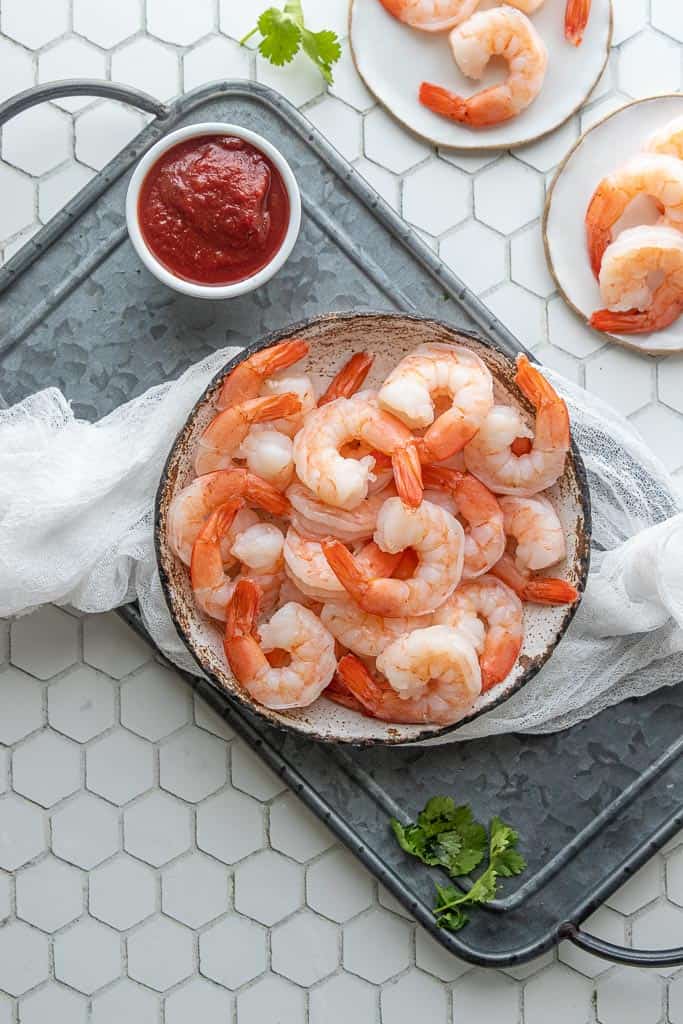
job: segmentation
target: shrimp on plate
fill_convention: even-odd
[[[167,536],[173,552],[187,565],[191,563],[192,549],[200,531],[212,512],[221,505],[242,498],[246,503],[276,515],[285,515],[290,509],[288,499],[270,484],[240,467],[233,468],[220,470],[198,477],[176,494],[169,507],[167,518]]]
[[[362,657],[376,657],[390,644],[404,634],[431,624],[431,616],[391,617],[384,617],[366,612],[355,603],[347,600],[343,603],[327,602],[321,610],[320,617],[323,624],[343,647]]]
[[[239,578],[231,579],[225,572],[221,548],[221,540],[229,528],[242,502],[238,499],[221,506],[213,512],[200,532],[193,546],[190,570],[191,582],[195,599],[200,608],[212,618],[225,621],[227,614],[227,607]],[[284,539],[282,532],[272,524],[260,523],[250,527],[237,537],[230,553],[250,571],[241,573],[258,583],[262,592],[262,604],[268,608],[273,607],[277,599],[282,578],[283,562],[282,554]]]
[[[301,404],[297,396],[291,393],[286,393],[281,395],[265,396],[255,398],[231,406],[218,413],[209,424],[199,440],[194,463],[195,472],[200,475],[220,469],[225,469],[231,466],[237,450],[245,440],[250,429],[254,424],[276,419],[300,412]]]
[[[355,700],[363,706],[366,714],[388,722],[402,723],[450,725],[462,719],[471,709],[481,691],[481,676],[476,651],[458,630],[447,626],[431,626],[402,636],[383,651],[376,663],[377,670],[386,673],[391,682],[372,675],[370,671],[355,655],[347,654],[339,661],[336,679],[337,686],[343,685]],[[393,686],[394,682],[402,687],[401,693]]]
[[[683,160],[683,116],[679,116],[666,124],[649,138],[642,149],[646,152],[655,153],[672,156]]]
[[[507,552],[491,570],[491,574],[500,580],[516,593],[521,600],[530,603],[545,605],[559,605],[572,604],[577,601],[579,594],[578,590],[569,582],[560,578],[531,575],[528,571],[519,570],[514,558]]]
[[[483,483],[469,473],[462,473],[455,470],[433,466],[423,467],[423,481],[426,487],[442,488],[452,496],[455,514],[464,521],[465,545],[463,579],[470,579],[486,573],[500,558],[504,552],[506,544],[503,513],[499,501]]]
[[[360,390],[374,362],[374,357],[365,352],[358,352],[353,355],[342,367],[332,380],[323,394],[318,401],[318,407],[342,397],[349,398]]]
[[[454,59],[463,74],[471,78],[480,79],[492,57],[501,57],[508,62],[509,76],[503,81],[466,98],[436,84],[424,82],[420,86],[419,99],[422,104],[438,114],[473,127],[483,127],[501,123],[516,116],[530,105],[539,93],[544,81],[548,58],[546,46],[526,15],[509,5],[478,12],[451,32],[449,40]]]
[[[517,568],[522,572],[531,572],[541,570],[556,564],[564,559],[566,555],[565,531],[554,507],[548,498],[541,493],[531,497],[509,496],[501,496],[498,500],[503,513],[505,534],[516,542],[514,557]]]
[[[245,459],[247,470],[267,481],[280,491],[285,490],[291,483],[294,477],[293,444],[290,437],[276,429],[269,429],[264,426],[259,429],[252,428],[238,449],[237,456]]]
[[[258,351],[238,364],[228,375],[222,383],[216,402],[218,411],[259,396],[260,390],[265,381],[279,371],[288,368],[303,358],[309,351],[308,343],[300,339],[291,339]]]
[[[424,501],[415,509],[407,508],[399,498],[387,498],[379,513],[373,540],[384,552],[397,553],[411,547],[418,559],[414,574],[407,579],[375,575],[361,564],[338,539],[322,541],[322,547],[330,566],[349,594],[365,611],[387,617],[421,616],[434,611],[453,591],[461,579],[464,554],[464,532],[459,522],[444,509]]]
[[[427,32],[439,32],[448,30],[468,19],[477,9],[482,0],[381,0],[382,4],[389,13],[399,20],[412,27]],[[509,4],[528,15],[532,14],[543,4],[544,0],[508,0]]]
[[[311,412],[294,440],[294,460],[298,477],[323,503],[351,511],[367,497],[369,480],[375,461],[373,457],[345,458],[340,452],[347,443],[358,440],[391,457],[397,491],[407,505],[418,506],[422,495],[421,472],[416,440],[404,424],[378,407],[375,400],[366,393],[347,398],[339,398]]]
[[[305,416],[316,406],[317,402],[314,382],[308,374],[283,374],[265,380],[260,390],[260,397],[271,397],[287,394],[293,394],[299,399],[300,407],[296,412],[275,420],[269,424],[269,428],[277,430],[291,438],[296,434],[303,424]],[[251,431],[265,429],[259,424],[255,424]]]
[[[320,542],[303,537],[291,526],[286,535],[283,554],[287,574],[303,594],[320,601],[343,601],[348,599],[348,594],[332,570],[325,556]],[[377,575],[390,575],[401,559],[401,554],[391,554],[383,551],[372,541],[368,541],[355,556],[358,563],[362,568]]]
[[[496,494],[515,494],[528,497],[553,485],[563,473],[570,444],[569,416],[566,404],[540,372],[524,355],[517,356],[516,384],[536,409],[535,434],[529,430],[519,410],[508,406],[494,406],[478,433],[464,449],[465,462],[468,470]],[[520,437],[533,437],[530,451],[518,455],[512,447]]]
[[[434,615],[434,623],[456,628],[472,643],[479,657],[483,692],[505,679],[516,662],[524,637],[522,603],[518,596],[507,586],[497,578],[487,575],[474,580],[463,582]]]
[[[654,199],[671,227],[678,227],[683,230],[683,162],[673,156],[650,152],[636,155],[618,170],[602,179],[593,194],[585,215],[586,239],[593,274],[598,278],[605,251],[612,240],[612,230],[633,199],[640,195],[648,195]]]
[[[605,250],[600,268],[599,280],[602,297],[606,307],[592,314],[589,324],[599,330],[620,333],[641,333],[666,328],[683,313],[683,234],[674,228],[663,226],[639,226],[624,231]]]
[[[564,24],[565,38],[575,46],[579,46],[582,42],[584,33],[590,16],[591,4],[591,0],[567,0],[565,11],[565,20]]]
[[[237,681],[257,701],[270,709],[283,709],[308,706],[320,695],[330,682],[336,670],[335,641],[314,613],[301,605],[291,602],[278,609],[271,618],[256,629],[259,608],[260,590],[257,584],[249,580],[239,580],[228,604],[224,643],[226,658]],[[290,656],[288,665],[271,666],[266,653],[283,651]]]
[[[315,494],[296,480],[286,491],[286,496],[291,504],[290,521],[299,534],[310,539],[321,540],[333,536],[344,543],[353,544],[366,540],[372,536],[376,527],[377,517],[385,500],[396,493],[393,487],[388,487],[381,493],[372,493],[350,511],[332,507],[317,498]]]
[[[402,360],[391,372],[380,389],[377,400],[380,407],[395,416],[412,429],[428,428],[420,442],[420,455],[425,463],[447,459],[462,449],[478,430],[493,405],[493,387],[492,376],[487,366],[474,352],[462,346],[434,343],[423,345]],[[439,400],[448,401],[448,408],[437,415],[434,404]]]

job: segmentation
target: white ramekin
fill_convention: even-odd
[[[183,128],[169,134],[154,145],[139,162],[131,178],[126,195],[126,221],[131,242],[142,262],[156,278],[169,287],[185,294],[200,298],[225,299],[236,297],[252,291],[264,284],[282,267],[292,251],[299,232],[301,220],[301,199],[297,182],[289,165],[278,149],[260,135],[238,125],[219,122],[205,122]],[[138,202],[141,186],[149,170],[161,155],[180,142],[201,135],[233,135],[248,142],[270,159],[282,177],[288,194],[290,210],[289,224],[282,243],[269,262],[253,275],[234,283],[216,285],[196,283],[176,276],[161,263],[147,245],[141,231],[138,218]]]

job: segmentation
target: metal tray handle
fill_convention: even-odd
[[[93,79],[70,79],[39,84],[23,91],[0,104],[0,126],[18,114],[31,107],[40,103],[68,96],[95,96],[123,102],[155,115],[159,120],[167,117],[170,112],[169,107],[145,92],[121,84]]]
[[[570,941],[576,946],[589,953],[612,962],[642,968],[667,968],[683,965],[683,947],[658,950],[640,950],[619,946],[596,937],[580,929],[574,923],[568,922],[560,926],[559,937]]]

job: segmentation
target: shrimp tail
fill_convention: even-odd
[[[423,490],[421,464],[417,443],[413,441],[396,451],[392,457],[392,462],[397,492],[405,505],[411,508],[417,508],[422,500]]]
[[[337,668],[337,677],[351,695],[365,709],[366,713],[374,714],[379,710],[382,698],[383,688],[377,683],[363,663],[352,654],[346,654],[339,662]]]
[[[526,575],[517,568],[513,559],[509,554],[504,554],[490,572],[513,590],[521,600],[536,604],[553,605],[573,604],[578,598],[579,594],[577,589],[565,580],[552,577],[530,577]]]
[[[358,352],[353,355],[335,376],[318,402],[318,407],[341,397],[349,398],[359,390],[364,382],[374,361],[374,356],[364,352]]]
[[[255,411],[255,418],[258,423],[293,415],[301,412],[301,402],[298,396],[291,392],[287,392],[278,395],[266,396],[257,399],[258,406]]]
[[[520,353],[517,358],[517,369],[515,381],[522,392],[537,410],[535,446],[543,451],[556,449],[564,446],[569,448],[570,427],[568,410],[566,404],[546,379],[524,354]]]
[[[309,351],[309,344],[302,339],[290,339],[256,353],[252,358],[254,368],[263,373],[272,374],[280,370],[285,369],[302,359]]]
[[[421,82],[418,95],[420,103],[425,106],[433,112],[459,122],[465,122],[467,118],[467,104],[464,98],[443,87],[427,82]]]
[[[547,577],[539,577],[528,580],[521,595],[522,599],[532,603],[547,605],[562,605],[575,603],[579,595],[578,591],[573,585],[562,579]]]
[[[364,712],[364,706],[353,694],[348,688],[338,670],[331,682],[321,695],[346,708],[362,713]]]
[[[236,585],[228,605],[225,632],[225,643],[241,638],[254,636],[255,628],[262,592],[260,586],[251,580],[241,579]]]
[[[370,583],[370,578],[368,574],[358,563],[356,559],[340,541],[332,539],[322,541],[321,546],[330,567],[344,587],[354,598],[359,599],[366,593]]]
[[[286,515],[290,510],[289,500],[270,483],[254,474],[247,472],[244,489],[246,497],[263,509],[275,515]]]
[[[366,569],[378,577],[391,577],[403,559],[404,552],[392,553],[383,551],[374,541],[368,541],[358,554],[358,559]]]
[[[565,12],[565,21],[564,26],[565,38],[573,45],[578,47],[582,42],[584,31],[587,25],[590,13],[591,5],[591,0],[567,0]]]
[[[585,215],[586,241],[591,267],[595,277],[599,278],[603,255],[611,240],[611,225],[619,214],[619,210],[612,211],[613,200],[610,193],[599,185],[592,198]]]
[[[594,312],[589,321],[591,326],[600,331],[606,332],[627,334],[648,332],[666,327],[672,323],[680,316],[683,306],[683,302],[669,305],[667,309],[657,314],[654,309],[642,311],[632,310],[625,312],[616,312],[606,309]]]
[[[486,691],[506,678],[514,666],[521,647],[523,638],[521,634],[519,636],[507,635],[502,638],[497,638],[495,644],[487,642],[480,658],[480,666],[482,677],[482,692]]]

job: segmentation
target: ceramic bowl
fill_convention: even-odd
[[[214,403],[222,381],[234,366],[253,352],[294,336],[306,339],[311,347],[305,361],[298,365],[315,378],[322,388],[354,351],[367,350],[376,357],[367,386],[378,385],[399,360],[422,343],[437,342],[465,345],[482,357],[493,373],[497,398],[519,406],[533,424],[533,412],[514,383],[515,363],[503,352],[470,333],[431,319],[388,313],[328,314],[286,328],[253,343],[226,365],[205,390],[173,444],[160,483],[156,501],[155,536],[160,577],[170,613],[182,639],[216,690],[266,719],[271,724],[321,741],[360,744],[417,742],[445,734],[498,705],[530,681],[555,650],[577,607],[525,606],[525,640],[515,666],[505,680],[480,696],[468,717],[449,727],[391,724],[372,719],[320,697],[311,707],[278,712],[258,705],[236,684],[223,653],[221,627],[204,616],[195,606],[187,568],[171,551],[167,538],[167,513],[174,495],[193,478],[192,460],[198,439],[215,412]],[[584,469],[576,449],[571,450],[563,476],[550,492],[566,533],[567,559],[551,570],[553,575],[565,577],[582,591],[587,576],[590,540],[590,504]]]
[[[157,279],[174,290],[197,298],[228,299],[243,295],[256,289],[270,280],[284,264],[292,251],[299,233],[301,221],[301,201],[299,188],[291,167],[277,148],[261,135],[236,124],[217,122],[203,122],[179,129],[162,138],[140,160],[130,180],[126,197],[126,218],[129,235],[136,253],[146,267]],[[229,284],[204,284],[187,280],[172,273],[155,255],[146,243],[139,224],[138,213],[139,194],[147,173],[163,154],[182,141],[205,135],[231,135],[246,141],[268,157],[282,177],[289,198],[290,216],[284,239],[267,264],[251,276]]]

